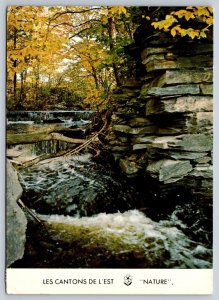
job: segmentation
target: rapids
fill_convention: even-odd
[[[202,237],[209,234],[201,224],[204,214],[199,213],[194,220],[191,216],[194,215],[194,205],[188,201],[182,204],[175,206],[169,214],[156,215],[156,207],[151,214],[149,210],[142,210],[142,200],[145,196],[133,182],[125,178],[106,161],[104,163],[94,160],[91,153],[87,152],[73,157],[68,156],[41,162],[31,167],[19,171],[19,179],[23,188],[22,201],[37,214],[42,221],[42,225],[37,224],[29,217],[26,246],[24,257],[19,261],[15,262],[12,267],[23,268],[170,268],[212,268],[212,254],[211,243],[205,242],[209,239]],[[66,149],[67,144],[59,142],[43,142],[35,144],[14,147],[22,150],[26,156],[35,156],[47,152],[54,152],[60,149]],[[22,126],[31,126],[34,131],[33,124],[27,124],[26,119],[25,124],[18,123],[17,130],[22,130]],[[12,121],[8,128],[14,131],[16,125]],[[144,207],[147,203],[147,199],[143,199]],[[41,124],[36,124],[34,126],[46,126]],[[190,219],[185,217],[190,215]]]

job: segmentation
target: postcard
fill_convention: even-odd
[[[144,6],[14,6],[7,7],[7,148],[6,153],[7,183],[6,206],[6,289],[8,294],[183,294],[203,295],[212,294],[213,287],[213,7],[207,6],[166,7]]]

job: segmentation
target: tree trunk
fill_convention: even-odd
[[[76,144],[80,144],[86,141],[85,139],[70,138],[56,132],[80,132],[84,129],[75,129],[65,128],[59,125],[54,125],[43,129],[27,133],[18,134],[12,133],[7,133],[7,145],[25,144],[38,142],[41,141],[56,140],[63,141],[69,143]]]
[[[113,52],[114,50],[114,45],[113,40],[114,36],[113,31],[113,18],[111,17],[109,18],[108,19],[108,27],[109,43],[110,51]],[[119,76],[117,67],[115,62],[113,62],[112,65],[115,78],[117,85],[117,86],[121,86],[121,82]]]
[[[18,73],[14,72],[13,83],[13,93],[14,101],[16,104],[17,96],[17,74]],[[14,29],[13,42],[13,49],[15,50],[17,46],[17,29]],[[14,68],[16,68],[17,64],[17,60],[14,60],[13,65]]]
[[[99,85],[97,75],[96,69],[92,66],[92,75],[94,79],[95,83],[96,89],[99,89]]]

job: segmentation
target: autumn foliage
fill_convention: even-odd
[[[62,6],[47,7],[43,6],[12,6],[8,8],[7,21],[7,108],[12,109],[29,109],[70,108],[90,108],[98,110],[106,107],[110,101],[112,91],[117,86],[121,85],[124,78],[130,75],[127,67],[129,58],[124,52],[124,46],[133,42],[134,33],[139,24],[139,17],[148,21],[151,29],[167,32],[173,37],[187,37],[193,39],[205,38],[213,23],[213,11],[211,7],[187,7],[178,10],[174,9],[166,14],[164,19],[154,19],[148,8],[148,15],[142,14],[141,7],[110,6],[106,7],[96,6],[70,6],[66,7]]]
[[[207,37],[206,33],[210,30],[209,29],[213,24],[213,7],[201,7],[203,6],[195,7],[189,6],[184,9],[176,10],[178,11],[172,11],[171,13],[166,15],[164,20],[156,21],[158,22],[151,22],[155,29],[159,29],[169,33],[174,37],[178,35],[182,37],[187,36],[191,38],[191,39],[198,38],[198,39]],[[195,25],[190,23],[195,20],[199,24],[199,28],[195,28],[190,25]]]

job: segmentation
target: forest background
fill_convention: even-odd
[[[7,109],[12,110],[86,109],[101,110],[108,107],[113,90],[122,84],[124,80],[131,76],[133,62],[131,57],[126,52],[126,47],[134,41],[134,36],[137,26],[142,23],[149,35],[158,30],[167,32],[174,38],[184,38],[195,39],[206,38],[213,23],[213,9],[209,7],[196,7],[168,8],[164,10],[157,7],[92,6],[53,6],[49,7],[43,6],[12,6],[8,8],[7,25]]]

